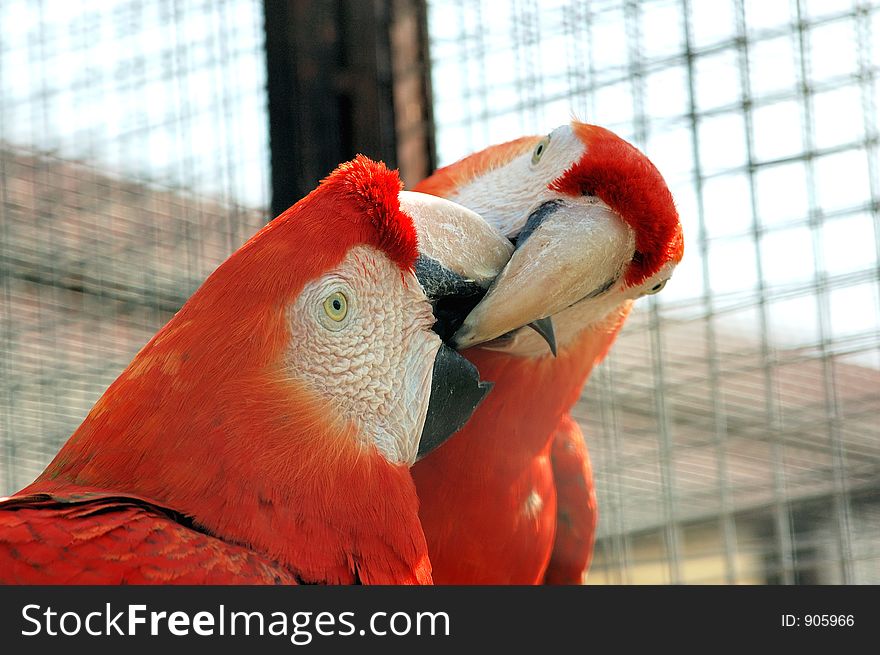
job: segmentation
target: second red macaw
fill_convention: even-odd
[[[590,462],[582,434],[570,413],[593,367],[604,358],[627,317],[634,299],[661,290],[683,255],[682,230],[670,191],[658,170],[639,150],[606,129],[574,121],[545,136],[526,137],[485,149],[442,169],[416,186],[415,190],[448,198],[477,212],[516,246],[510,261],[455,334],[455,343],[495,387],[467,424],[453,439],[412,469],[421,504],[420,511],[437,584],[581,583],[591,559],[597,514]],[[512,324],[535,328],[509,331]]]

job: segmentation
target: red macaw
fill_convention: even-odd
[[[418,253],[416,227],[456,219],[460,226],[475,225],[474,252],[493,251],[483,240],[495,238],[475,214],[436,198],[401,192],[398,175],[360,156],[336,169],[316,190],[266,226],[226,260],[133,359],[34,483],[0,504],[0,583],[431,583],[431,566],[417,514],[417,497],[408,467],[460,427],[486,393],[469,362],[444,345],[432,329],[431,306],[413,272]],[[433,253],[445,267],[488,283],[513,250],[500,235],[495,241],[497,264],[485,270],[441,253]],[[433,405],[442,400],[442,415]]]
[[[474,210],[516,244],[514,254],[492,286],[454,335],[454,341],[495,388],[458,435],[412,469],[421,503],[420,512],[437,583],[580,583],[590,563],[597,515],[590,463],[582,433],[569,414],[592,368],[606,356],[636,297],[660,291],[683,254],[682,232],[672,197],[660,173],[640,151],[608,130],[574,121],[545,136],[526,137],[488,148],[441,169],[417,185],[414,190],[447,198]],[[530,324],[535,330],[510,328]]]

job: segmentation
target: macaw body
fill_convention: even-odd
[[[461,423],[445,425],[428,397],[442,396],[447,410],[463,422],[485,394],[469,365],[433,333],[432,309],[413,271],[419,248],[413,218],[401,208],[399,177],[381,165],[360,156],[335,170],[317,189],[257,233],[214,272],[111,385],[43,473],[28,487],[0,503],[0,583],[239,583],[428,584],[432,579],[427,547],[417,512],[418,502],[409,467],[457,429]],[[443,392],[444,374],[455,380],[455,388]],[[434,212],[439,200],[430,197],[425,214]],[[419,212],[418,199],[408,198],[408,207]],[[465,211],[464,224],[477,215]]]
[[[481,151],[442,169],[416,186],[417,191],[439,195],[475,210],[517,245],[513,256],[480,304],[470,313],[455,338],[464,355],[475,363],[484,379],[494,382],[494,391],[455,438],[412,470],[421,502],[420,511],[438,584],[581,584],[591,561],[598,507],[584,435],[569,414],[594,366],[604,358],[627,317],[635,297],[661,289],[682,255],[680,224],[667,187],[653,165],[631,145],[604,129],[575,122],[544,137],[526,137]],[[536,329],[505,332],[516,316]],[[555,358],[541,338],[557,350]]]
[[[593,367],[603,359],[628,314],[624,309],[601,329],[583,332],[577,341],[559,350],[557,356],[519,357],[485,348],[472,348],[464,353],[475,364],[482,378],[495,382],[492,392],[457,435],[412,469],[421,502],[420,517],[428,540],[435,582],[442,584],[537,584],[545,581],[560,584],[580,584],[591,557],[597,514],[594,487],[586,446],[582,434],[570,414]]]

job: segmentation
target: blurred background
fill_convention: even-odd
[[[130,359],[224,258],[269,219],[312,189],[335,165],[359,151],[398,167],[408,184],[476,149],[526,134],[542,134],[574,117],[609,127],[647,152],[672,187],[686,232],[686,256],[663,293],[640,300],[607,361],[595,371],[576,410],[593,458],[601,519],[590,583],[880,583],[880,166],[877,111],[880,101],[880,0],[4,0],[0,6],[0,495],[18,490],[35,478]]]

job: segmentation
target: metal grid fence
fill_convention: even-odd
[[[493,142],[548,130],[575,115],[608,126],[645,149],[665,175],[678,202],[687,236],[686,257],[662,295],[641,301],[607,361],[595,372],[576,411],[591,449],[601,509],[593,582],[880,582],[880,279],[878,145],[880,2],[781,0],[432,0],[429,4],[438,156],[442,164]],[[7,0],[0,9],[0,492],[15,491],[34,478],[125,364],[216,264],[264,222],[269,199],[262,5],[258,0],[85,2]]]
[[[0,496],[23,487],[41,471],[107,386],[216,265],[265,222],[268,203],[268,157],[262,5],[258,0],[70,2],[66,0],[5,0],[0,6]]]
[[[590,582],[690,582],[880,583],[880,181],[877,111],[880,101],[880,3],[855,0],[482,0],[434,0],[429,2],[438,157],[443,165],[475,149],[524,134],[545,133],[574,116],[609,127],[645,150],[667,179],[679,206],[686,235],[686,257],[663,293],[639,303],[607,361],[594,374],[576,411],[592,453],[600,510],[597,551]]]

